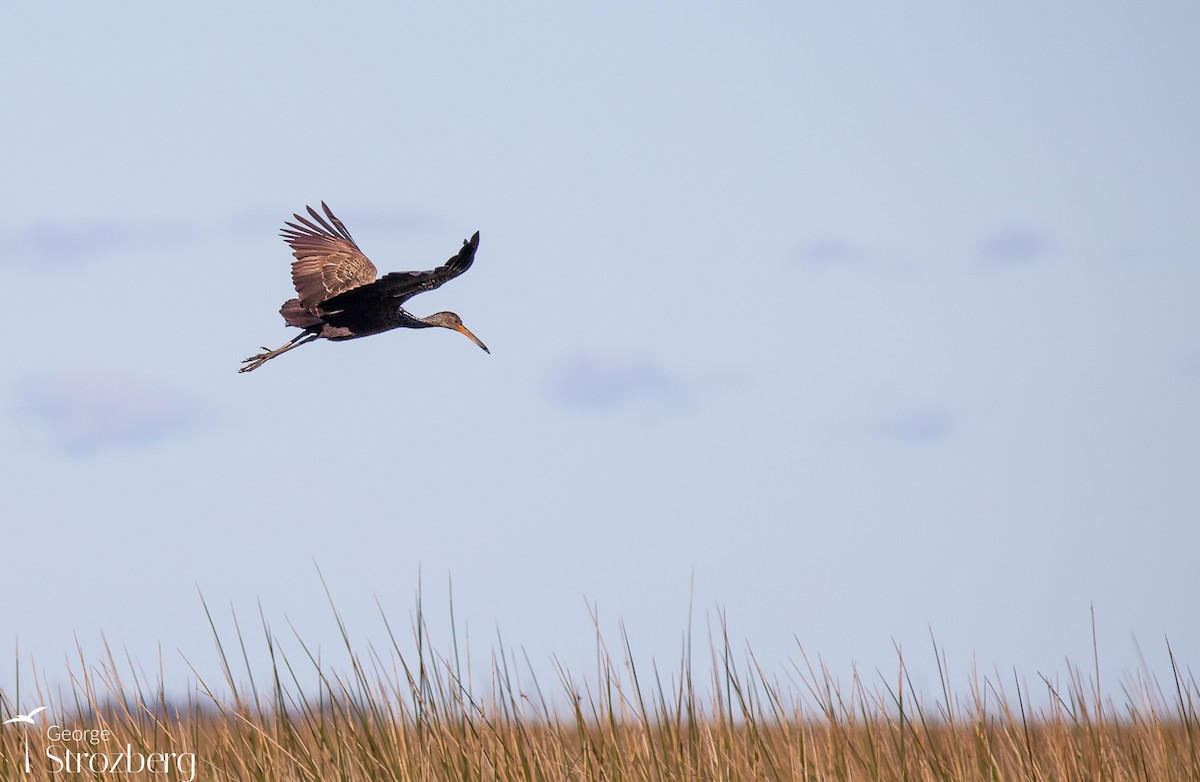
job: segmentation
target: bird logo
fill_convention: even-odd
[[[7,720],[3,721],[0,725],[19,724],[27,724],[31,725],[35,724],[34,718],[41,712],[47,709],[43,705],[25,714],[19,714]],[[31,768],[28,744],[28,738],[26,734],[24,741],[24,770],[27,775],[31,773]]]
[[[28,714],[19,714],[12,718],[0,723],[4,725],[18,723],[34,724],[34,717],[47,708],[42,706],[33,710]]]

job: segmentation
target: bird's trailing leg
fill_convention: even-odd
[[[304,332],[278,349],[270,350],[264,346],[264,352],[246,359],[242,363],[246,365],[237,370],[241,373],[249,372],[257,368],[267,361],[294,348],[319,338],[319,333]]]

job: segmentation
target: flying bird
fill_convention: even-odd
[[[279,310],[287,325],[303,329],[302,333],[275,351],[262,347],[263,352],[245,359],[239,372],[249,372],[285,352],[320,338],[341,341],[368,336],[399,328],[419,328],[440,327],[459,331],[488,353],[488,347],[464,326],[458,315],[452,312],[439,312],[426,317],[417,317],[405,310],[403,304],[415,295],[437,288],[471,268],[479,242],[479,233],[464,241],[461,250],[443,265],[428,271],[392,272],[377,278],[377,269],[359,248],[343,224],[322,201],[323,216],[311,207],[306,208],[312,220],[295,213],[296,222],[286,222],[280,234],[293,250],[292,279],[298,296],[285,302]]]
[[[14,717],[1,723],[5,725],[16,723],[21,723],[34,724],[34,717],[47,708],[43,706],[33,710],[27,714],[18,714]]]

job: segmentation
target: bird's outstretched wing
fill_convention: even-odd
[[[310,206],[306,208],[312,221],[295,213],[296,223],[287,222],[280,234],[293,250],[292,278],[301,306],[314,314],[321,303],[344,292],[373,282],[377,275],[377,269],[358,247],[343,224],[332,212],[326,204],[322,202],[325,218]]]
[[[385,274],[373,283],[349,290],[335,297],[330,297],[321,304],[321,310],[326,312],[343,309],[372,300],[387,300],[397,305],[420,293],[435,289],[469,269],[472,264],[479,245],[479,231],[469,239],[464,241],[461,250],[443,265],[428,271],[396,272]]]

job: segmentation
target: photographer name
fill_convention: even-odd
[[[130,742],[111,748],[118,751],[101,751],[91,752],[74,750],[64,744],[88,745],[94,748],[112,741],[112,732],[108,729],[92,728],[88,729],[72,728],[50,725],[46,731],[46,737],[51,743],[45,750],[45,756],[51,765],[50,772],[56,774],[174,774],[183,782],[193,782],[196,775],[196,755],[189,752],[145,752],[135,749]]]

